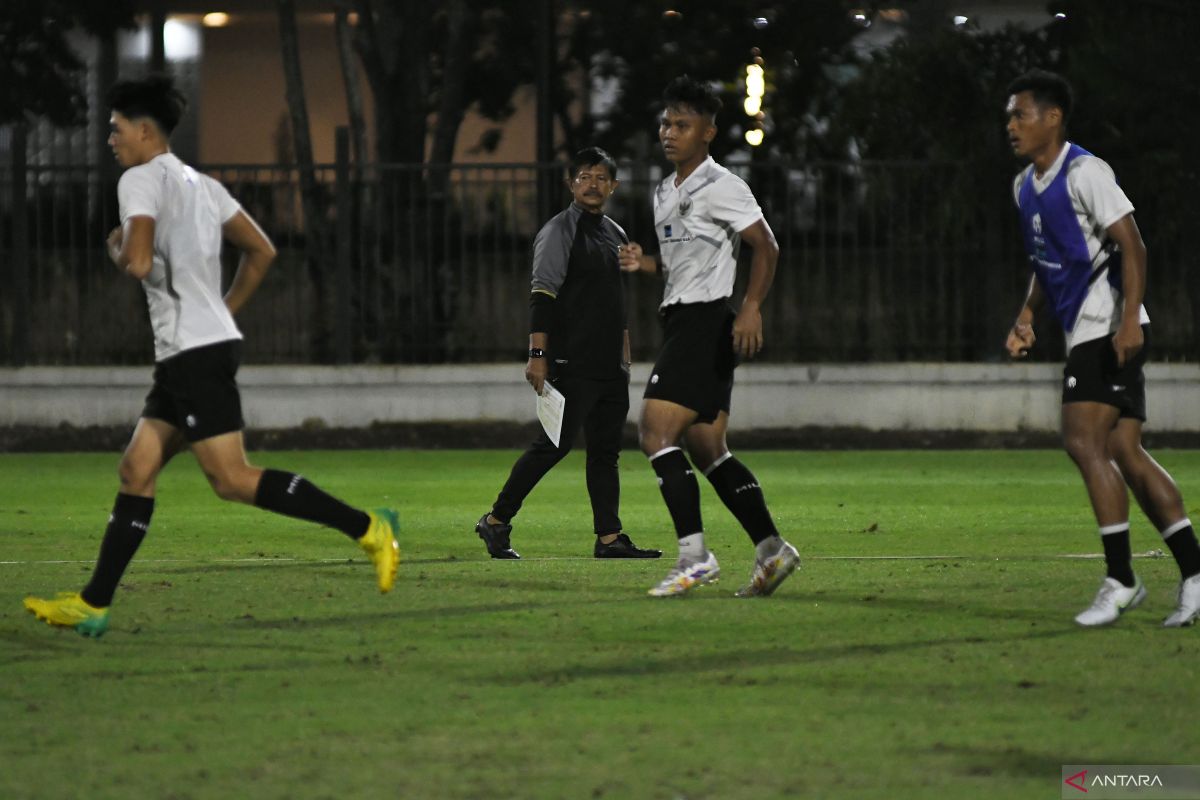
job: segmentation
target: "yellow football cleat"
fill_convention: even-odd
[[[378,587],[381,593],[388,593],[392,588],[396,578],[400,557],[396,533],[399,529],[398,513],[392,509],[378,509],[368,513],[371,520],[368,530],[358,541],[361,548],[367,553],[375,567]]]
[[[100,638],[107,629],[109,608],[96,608],[89,604],[76,592],[60,592],[56,599],[50,600],[29,596],[23,600],[24,607],[38,618],[53,626],[71,627],[85,637]]]

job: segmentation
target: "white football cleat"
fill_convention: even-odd
[[[798,552],[794,546],[785,541],[776,553],[764,560],[756,560],[749,583],[736,592],[736,597],[766,597],[773,593],[778,586],[797,569],[800,563]]]
[[[713,553],[708,551],[703,561],[696,561],[681,556],[675,566],[659,584],[649,590],[648,594],[655,597],[681,596],[697,586],[717,582],[720,572],[719,564]]]
[[[1091,627],[1107,625],[1117,620],[1122,613],[1137,606],[1146,596],[1146,589],[1140,578],[1135,575],[1135,586],[1127,587],[1111,577],[1106,577],[1090,607],[1075,617],[1076,623],[1082,626]]]
[[[1171,628],[1192,625],[1200,616],[1200,573],[1180,582],[1178,593],[1178,609],[1164,620],[1163,626]]]

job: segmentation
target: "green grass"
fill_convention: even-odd
[[[396,452],[260,453],[258,463],[299,471],[354,504],[398,506],[403,521],[401,577],[391,595],[378,596],[369,565],[343,536],[216,499],[186,456],[163,475],[152,530],[118,593],[108,634],[97,642],[38,624],[19,607],[22,595],[77,588],[86,581],[115,488],[115,455],[0,455],[0,562],[0,600],[0,797],[7,798],[861,798],[1058,798],[1062,763],[1200,763],[1197,675],[1200,632],[1162,630],[1179,575],[1169,557],[1136,562],[1151,591],[1146,603],[1108,630],[1080,631],[1070,622],[1099,585],[1100,562],[1060,556],[1099,551],[1081,483],[1063,454],[1046,452],[741,453],[766,489],[775,517],[806,559],[803,568],[769,601],[732,598],[751,567],[752,549],[708,487],[703,488],[709,542],[720,559],[726,579],[683,600],[652,600],[644,592],[665,573],[669,562],[594,562],[581,456],[575,453],[538,487],[518,519],[513,541],[524,561],[490,562],[471,529],[506,477],[515,452]],[[637,543],[675,552],[670,525],[650,469],[636,453],[624,454],[622,518]],[[1193,519],[1200,519],[1200,452],[1162,451],[1159,457],[1181,483]],[[1135,513],[1134,552],[1162,548],[1156,533]],[[929,556],[903,560],[853,560],[878,556]]]

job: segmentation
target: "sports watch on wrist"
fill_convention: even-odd
[[[545,351],[541,348],[530,348],[528,352],[528,358],[545,358]]]

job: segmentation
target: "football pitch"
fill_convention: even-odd
[[[507,475],[516,451],[313,451],[258,453],[255,463],[297,471],[351,503],[400,509],[402,562],[395,590],[381,597],[362,553],[340,534],[216,499],[188,455],[163,474],[152,529],[118,592],[107,636],[95,642],[39,623],[21,608],[22,595],[78,589],[88,578],[115,490],[116,454],[0,455],[0,798],[708,798],[1058,798],[1062,764],[1200,764],[1200,629],[1163,630],[1160,622],[1173,608],[1178,571],[1149,523],[1133,513],[1134,566],[1150,588],[1146,602],[1106,630],[1078,630],[1071,618],[1090,602],[1103,573],[1099,544],[1081,482],[1064,454],[1044,451],[739,452],[762,483],[782,532],[799,548],[804,565],[771,599],[734,599],[753,562],[750,543],[702,479],[707,541],[722,563],[722,581],[681,599],[658,600],[644,594],[669,568],[675,539],[651,469],[635,451],[622,456],[622,518],[635,543],[667,551],[658,561],[595,561],[581,453],[572,453],[533,493],[514,525],[519,562],[491,561],[472,529]],[[1200,451],[1156,452],[1181,485],[1192,520],[1200,520]]]

